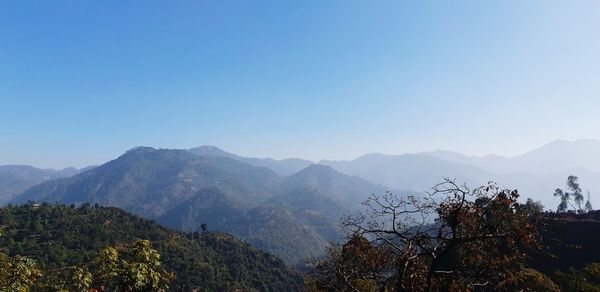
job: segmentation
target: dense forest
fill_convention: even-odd
[[[259,251],[227,234],[208,231],[209,225],[202,224],[199,232],[174,231],[116,208],[85,203],[80,206],[29,202],[23,205],[0,208],[0,287],[8,291],[19,291],[30,288],[34,291],[82,291],[94,287],[117,287],[133,291],[279,291],[442,291],[466,288],[475,291],[598,291],[600,287],[600,239],[597,235],[600,230],[600,212],[578,209],[547,213],[539,203],[529,200],[524,204],[518,202],[519,192],[499,188],[493,184],[472,190],[464,189],[449,180],[433,188],[445,199],[438,201],[411,196],[397,197],[390,193],[381,195],[373,194],[365,203],[371,211],[365,214],[347,217],[341,222],[349,235],[347,241],[331,245],[326,256],[305,263],[303,275],[272,255]],[[424,214],[438,218],[432,223]]]
[[[11,206],[0,209],[0,224],[1,228],[0,245],[3,254],[9,257],[24,256],[34,260],[43,274],[75,266],[85,266],[91,264],[100,250],[108,246],[131,244],[140,239],[147,239],[160,255],[160,259],[165,269],[175,275],[169,286],[173,291],[189,290],[196,288],[202,291],[269,291],[300,290],[303,284],[301,275],[291,270],[280,260],[274,256],[257,250],[227,234],[212,232],[183,233],[161,227],[155,223],[127,213],[117,208],[109,208],[85,204],[79,207],[62,205],[38,204],[31,203],[20,206]]]

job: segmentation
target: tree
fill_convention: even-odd
[[[104,248],[99,251],[95,259],[90,263],[44,271],[44,275],[38,271],[38,277],[26,283],[28,286],[25,291],[32,287],[36,290],[47,291],[107,291],[161,291],[165,291],[169,289],[169,284],[175,275],[164,270],[160,261],[160,254],[153,248],[148,240],[139,240],[131,244]],[[9,291],[22,291],[20,290],[13,290]]]
[[[73,291],[88,291],[92,284],[93,276],[85,266],[72,266],[51,270],[45,271],[43,277],[34,285],[33,290],[66,292]]]
[[[567,185],[568,189],[572,191],[571,196],[572,196],[575,203],[575,206],[577,206],[577,210],[582,210],[582,203],[584,199],[581,188],[580,187],[578,181],[578,177],[572,175],[568,177],[567,181]]]
[[[585,206],[585,211],[588,212],[593,211],[593,208],[591,202],[591,198],[590,198],[591,196],[589,190],[587,193],[587,200]]]
[[[534,269],[526,268],[513,275],[510,275],[505,281],[501,282],[498,290],[507,291],[528,291],[533,292],[540,291],[553,292],[557,292],[561,291],[559,286],[547,276],[540,272]]]
[[[588,199],[583,208],[582,206],[584,199],[578,180],[577,176],[572,175],[567,178],[567,191],[563,191],[562,189],[558,188],[554,191],[554,196],[560,198],[560,202],[557,208],[557,212],[565,212],[571,207],[575,212],[581,213],[588,209],[588,207],[590,211],[592,209],[589,192],[588,193]]]
[[[174,275],[163,269],[160,260],[160,254],[153,248],[148,240],[139,240],[130,246],[114,247],[108,247],[103,249],[99,252],[95,262],[97,267],[97,283],[102,286],[113,287],[113,289],[121,289],[127,291],[165,291],[169,288],[168,283],[173,280]]]
[[[529,198],[528,198],[525,203],[524,207],[528,208],[528,210],[534,213],[540,213],[544,211],[544,207],[542,203],[539,201],[534,201],[533,199]]]
[[[376,287],[386,278],[381,276],[390,270],[389,265],[391,259],[385,251],[372,245],[368,239],[358,236],[353,236],[348,242],[342,245],[334,245],[329,247],[328,252],[328,259],[317,263],[317,269],[323,272],[318,278],[314,284],[322,289],[331,290],[335,291],[341,287],[347,287],[351,290],[358,290],[363,291],[370,290],[365,287]]]
[[[556,283],[558,283],[562,291],[600,291],[600,263],[592,263],[579,270],[571,268],[566,271],[557,271],[554,276]]]
[[[0,291],[28,291],[32,286],[42,275],[41,271],[39,270],[35,261],[27,257],[17,256],[11,258],[0,252]]]
[[[531,206],[522,205],[517,202],[519,195],[517,191],[501,189],[493,183],[471,190],[447,179],[421,199],[414,196],[398,197],[390,193],[382,195],[372,195],[364,204],[367,209],[366,213],[347,217],[343,224],[351,236],[345,246],[330,249],[328,258],[317,264],[316,285],[321,290],[360,291],[358,284],[384,289],[388,288],[395,291],[423,291],[493,289],[498,288],[508,279],[525,269],[525,259],[524,250],[537,247],[538,239],[535,223],[538,214],[532,211]],[[358,242],[361,246],[349,252],[347,245],[355,246]]]

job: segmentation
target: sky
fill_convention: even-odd
[[[22,1],[0,1],[0,163],[59,168],[103,163],[138,145],[162,148],[187,148],[208,144],[245,156],[312,159],[351,159],[371,151],[394,154],[445,149],[472,155],[517,155],[557,139],[600,138],[600,1],[309,1],[116,1]]]

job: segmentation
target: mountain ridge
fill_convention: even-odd
[[[14,202],[40,201],[73,204],[91,203],[122,208],[129,212],[160,222],[170,227],[190,231],[198,230],[202,225],[207,223],[216,230],[235,234],[254,245],[272,252],[291,263],[296,263],[304,258],[317,256],[331,239],[339,237],[337,222],[340,216],[352,212],[348,205],[355,205],[373,192],[385,191],[383,187],[377,187],[373,184],[356,177],[346,176],[327,166],[315,165],[296,175],[282,177],[266,167],[253,166],[235,159],[221,156],[200,156],[184,150],[137,147],[126,152],[115,159],[88,171],[69,177],[42,183],[22,193]],[[347,186],[365,191],[353,192],[349,200],[340,200],[351,191]],[[314,204],[315,200],[324,204]],[[314,184],[307,183],[319,180]]]
[[[80,169],[69,167],[59,170],[50,168],[46,169],[43,169],[28,165],[11,164],[0,166],[0,206],[11,200],[16,196],[29,188],[46,181],[58,178],[68,177],[95,167],[96,166],[90,166]]]

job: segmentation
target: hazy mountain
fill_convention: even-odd
[[[330,222],[336,222],[343,216],[356,212],[357,210],[344,203],[337,200],[317,189],[307,186],[287,189],[281,194],[267,201],[267,204],[283,207],[301,212],[315,213],[321,215],[330,220]],[[363,200],[365,200],[367,195],[364,196]]]
[[[566,169],[584,168],[596,172],[600,172],[600,141],[592,140],[578,140],[571,142],[559,140],[539,148],[520,156],[509,159],[516,169],[539,173],[548,173],[564,171]]]
[[[27,190],[17,198],[16,202],[23,202],[29,200],[42,200],[50,202],[77,203],[89,202],[109,206],[117,206],[146,217],[151,218],[161,215],[170,208],[194,196],[202,189],[211,186],[217,187],[241,204],[253,206],[275,195],[275,190],[281,178],[267,168],[257,168],[226,157],[200,157],[182,150],[157,149],[146,147],[138,147],[127,152],[118,158],[105,164],[72,177],[46,182]]]
[[[253,246],[262,250],[268,251],[280,257],[290,264],[322,255],[329,242],[340,240],[340,232],[336,221],[331,221],[322,214],[308,210],[294,210],[280,206],[264,205],[253,209],[247,213],[247,220],[238,225],[240,229],[234,229],[231,233],[238,234]]]
[[[255,208],[247,209],[236,207],[234,202],[216,188],[211,188],[202,191],[196,196],[178,205],[156,220],[159,224],[186,231],[200,230],[202,224],[206,224],[210,230],[224,230],[242,238],[256,248],[272,252],[289,263],[296,263],[304,259],[320,256],[329,242],[339,239],[339,231],[334,221],[330,220],[319,213],[306,209],[288,208],[280,204],[265,204]]]
[[[214,146],[207,145],[189,149],[188,151],[194,154],[201,156],[229,157],[254,166],[261,167],[265,167],[269,168],[281,176],[286,176],[299,171],[302,169],[307,167],[313,163],[313,162],[307,160],[296,158],[290,158],[281,160],[277,160],[270,158],[251,158],[239,156],[225,151]]]
[[[225,194],[215,187],[211,187],[201,190],[191,198],[180,203],[171,208],[164,214],[157,218],[157,222],[163,225],[174,228],[187,231],[195,231],[200,230],[202,224],[206,224],[213,230],[228,230],[243,220],[244,216],[245,210],[237,206],[235,201],[231,199]]]
[[[67,177],[74,175],[85,169],[79,170],[75,168],[66,168],[62,170],[48,169],[41,169],[25,165],[5,165],[0,167],[0,205],[5,204],[16,196],[32,186],[39,184],[43,182],[58,178]]]
[[[375,183],[380,184],[395,189],[407,189],[420,192],[428,190],[435,184],[439,182],[445,177],[454,178],[458,181],[465,182],[471,184],[480,184],[486,181],[490,175],[487,171],[481,168],[474,166],[441,159],[427,155],[419,154],[389,155],[373,153],[365,155],[350,161],[331,161],[323,160],[318,163],[330,166],[343,173],[359,176]]]
[[[118,158],[103,165],[71,177],[49,181],[33,187],[21,194],[14,202],[24,202],[29,200],[78,204],[86,202],[108,206],[115,206],[175,228],[186,230],[198,230],[204,222],[213,230],[225,231],[237,235],[258,247],[272,252],[290,262],[295,262],[303,258],[315,256],[321,253],[327,242],[339,238],[337,223],[340,216],[354,212],[353,207],[372,193],[386,190],[361,178],[344,175],[327,166],[313,165],[293,175],[284,178],[265,167],[257,167],[223,155],[198,155],[182,150],[157,149],[146,147],[138,147],[127,152]]]
[[[595,199],[600,192],[600,176],[597,159],[600,154],[600,141],[582,140],[573,142],[558,141],[517,157],[508,158],[499,156],[469,157],[455,152],[443,151],[399,155],[369,154],[350,161],[322,161],[317,165],[301,159],[299,165],[287,160],[244,158],[211,146],[204,146],[188,150],[171,150],[142,147],[132,149],[118,158],[103,165],[70,177],[47,181],[26,191],[14,201],[39,200],[72,204],[87,202],[119,207],[170,226],[184,230],[198,230],[204,222],[212,229],[236,234],[255,245],[275,253],[290,262],[295,262],[303,257],[315,255],[325,243],[340,236],[337,224],[338,217],[355,212],[368,195],[389,190],[402,194],[428,190],[446,176],[475,187],[491,180],[499,182],[502,187],[519,189],[523,198],[531,197],[542,202],[548,208],[555,208],[557,201],[552,195],[555,188],[563,186],[568,175],[579,175],[582,189],[591,191],[593,204],[600,205]],[[281,176],[272,170],[281,167],[278,172],[291,172],[301,164],[308,165],[288,176]],[[398,189],[411,191],[394,191]]]
[[[494,180],[505,186],[519,189],[523,195],[534,198],[543,202],[547,208],[555,209],[557,202],[552,194],[556,188],[563,187],[567,177],[571,175],[577,175],[580,179],[580,183],[584,191],[590,190],[592,201],[600,204],[600,156],[600,141],[592,140],[584,140],[568,141],[558,140],[519,156],[509,157],[490,155],[484,157],[466,156],[455,152],[445,151],[425,152],[421,154],[450,161],[479,167],[487,171],[490,180]]]
[[[466,183],[471,186],[477,186],[494,180],[504,187],[518,189],[524,198],[529,197],[539,200],[548,208],[555,209],[557,201],[552,195],[556,187],[564,187],[566,179],[569,175],[577,175],[584,191],[591,191],[592,203],[600,204],[600,171],[600,141],[590,140],[578,140],[573,142],[556,141],[519,156],[509,157],[490,155],[484,157],[468,156],[452,151],[438,151],[399,155],[369,154],[350,161],[332,161],[322,160],[321,164],[328,165],[344,173],[359,176],[388,187],[402,189],[410,189],[420,191],[427,190],[444,177],[452,178],[461,183]]]
[[[314,164],[294,174],[287,177],[282,181],[281,186],[283,190],[288,193],[308,188],[319,194],[326,194],[326,198],[343,206],[347,209],[355,209],[370,195],[374,193],[382,194],[390,189],[375,184],[357,176],[351,176],[343,174],[331,167],[324,165]],[[311,200],[318,200],[313,193]],[[304,192],[307,194],[311,192]]]
[[[482,157],[472,156],[466,156],[459,153],[448,151],[423,152],[422,154],[450,161],[477,166],[495,173],[522,172],[528,172],[540,174],[544,174],[558,172],[562,172],[569,169],[586,169],[596,172],[600,172],[600,141],[585,139],[570,142],[562,140],[555,141],[519,156],[509,157],[490,155]]]

